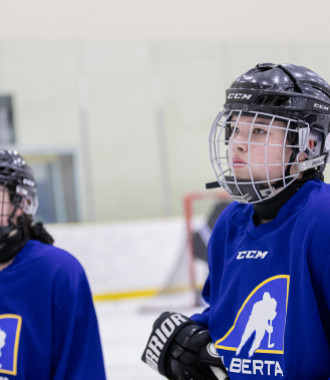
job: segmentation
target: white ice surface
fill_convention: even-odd
[[[177,311],[189,316],[203,308],[199,307],[191,307],[192,298],[190,294],[181,294],[173,296],[166,296],[162,300],[144,299],[140,299],[110,302],[96,302],[96,310],[98,317],[99,324],[107,375],[107,380],[155,380],[164,378],[141,361],[141,356],[148,339],[154,320],[159,316],[161,312],[166,310]],[[156,310],[152,310],[154,306]]]

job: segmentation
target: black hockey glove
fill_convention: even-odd
[[[207,330],[202,328],[189,318],[179,313],[164,312],[160,316],[154,323],[152,332],[142,356],[142,360],[161,374],[171,380],[229,380],[226,370],[214,346]]]

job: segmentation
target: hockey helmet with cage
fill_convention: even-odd
[[[236,79],[226,92],[226,102],[224,106],[224,110],[219,113],[213,124],[210,135],[210,156],[212,165],[217,177],[218,184],[228,192],[234,200],[244,203],[258,203],[271,198],[286,188],[305,172],[314,172],[319,178],[323,178],[323,171],[329,156],[330,144],[330,85],[317,74],[305,67],[292,64],[283,64],[263,63],[257,65]],[[251,169],[255,163],[247,162],[249,173],[249,178],[240,179],[236,177],[235,171],[230,161],[231,137],[240,123],[245,123],[249,120],[251,131],[253,127],[262,123],[268,132],[265,144],[269,146],[268,139],[270,130],[275,128],[284,130],[286,142],[283,146],[283,162],[280,164],[282,175],[275,179],[271,179],[268,175],[264,180],[254,180]],[[284,163],[284,152],[285,148],[291,148],[292,153],[288,161]],[[297,160],[302,151],[305,155],[306,160]],[[250,132],[245,144],[252,145]],[[267,148],[264,160],[267,166]],[[210,183],[208,187],[214,187]]]
[[[26,163],[22,157],[15,151],[7,150],[0,150],[0,185],[4,189],[1,193],[0,206],[2,235],[8,235],[9,232],[16,227],[14,219],[14,215],[18,209],[21,209],[22,213],[32,217],[35,215],[38,205],[37,187],[32,170]],[[14,206],[10,213],[6,215],[5,195],[5,191],[8,191],[10,203]]]

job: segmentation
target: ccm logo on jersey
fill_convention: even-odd
[[[267,255],[269,251],[250,250],[245,250],[247,251],[239,251],[236,258],[238,259],[236,260],[249,259],[264,259]]]
[[[252,94],[240,93],[232,93],[228,95],[228,99],[247,99],[247,100],[251,98],[252,96]]]
[[[181,314],[173,314],[167,318],[161,323],[160,327],[156,329],[154,333],[149,340],[145,355],[147,364],[152,368],[157,369],[157,364],[158,364],[162,349],[175,330],[177,326],[179,326],[184,323],[188,321],[188,319],[183,317]]]

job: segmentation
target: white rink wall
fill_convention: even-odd
[[[185,222],[183,218],[145,220],[130,222],[82,224],[54,224],[46,226],[55,239],[55,245],[69,252],[78,259],[85,268],[90,284],[94,296],[107,294],[114,295],[124,293],[136,293],[140,291],[150,291],[162,288],[176,269],[181,258],[188,253],[184,249],[186,241]],[[189,283],[189,270],[187,260],[181,260],[181,266],[183,266],[182,285]],[[195,226],[201,223],[201,219],[195,221]]]

